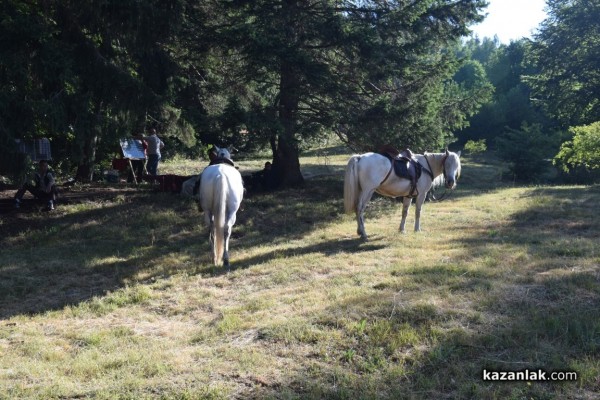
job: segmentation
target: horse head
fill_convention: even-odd
[[[220,148],[216,146],[214,146],[216,154],[216,158],[222,158],[231,160],[231,155],[228,149],[224,148]]]
[[[444,170],[445,186],[450,189],[454,189],[456,187],[456,183],[460,175],[461,171],[460,154],[461,154],[460,150],[458,153],[450,152],[446,149],[445,153],[444,166],[443,164]]]

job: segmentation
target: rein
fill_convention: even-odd
[[[430,196],[428,195],[429,196],[431,201],[441,201],[448,197],[450,192],[446,189],[442,195],[438,197],[436,197],[434,193],[433,194],[434,189],[433,187],[430,191]],[[442,161],[443,172],[444,180],[444,182],[446,178],[446,174],[445,163],[449,155],[445,155],[443,160]],[[432,173],[426,170],[432,179],[432,181],[435,180]],[[430,169],[431,169],[431,167],[427,158],[426,156],[425,158]]]
[[[429,195],[428,196],[430,201],[434,201],[441,202],[452,194],[452,191],[450,191],[447,189],[445,189],[444,193],[440,196],[436,196],[434,192],[436,190],[432,188]]]
[[[429,170],[425,169],[429,176],[431,177],[432,181],[436,179],[435,178],[432,173],[433,169],[432,169],[428,159],[427,156],[424,155],[426,161],[429,168]],[[445,180],[446,171],[445,170],[445,163],[448,157],[448,155],[445,155],[442,161],[443,175]]]
[[[394,162],[391,160],[390,159],[391,164],[390,168],[388,172],[384,178],[379,185],[379,186],[383,185],[384,182],[388,179],[391,174],[392,171],[394,167]]]
[[[423,168],[427,174],[431,177],[433,183],[434,178],[435,179],[433,175],[431,166],[428,159],[426,155],[424,155],[424,157],[426,161],[429,168],[430,169],[428,169],[424,167]]]

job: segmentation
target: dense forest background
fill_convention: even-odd
[[[15,139],[49,138],[52,144],[54,167],[83,181],[92,179],[96,166],[111,159],[119,151],[118,139],[156,128],[168,144],[164,155],[202,156],[210,145],[233,146],[243,152],[271,149],[274,164],[285,186],[303,182],[298,159],[303,149],[334,133],[355,151],[372,150],[386,142],[418,151],[437,151],[447,146],[475,154],[484,151],[495,153],[508,164],[508,179],[526,182],[548,181],[589,182],[600,180],[600,0],[547,1],[548,16],[534,38],[503,44],[492,38],[470,38],[469,26],[484,19],[485,0],[346,1],[308,0],[250,1],[132,0],[32,1],[4,0],[0,8],[0,175],[14,176],[28,161],[16,152]]]

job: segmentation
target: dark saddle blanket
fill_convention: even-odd
[[[209,165],[223,164],[227,164],[235,167],[233,161],[227,158],[219,157],[220,158],[215,158],[212,160],[211,161]]]
[[[379,150],[379,154],[380,154],[388,158],[392,163],[394,172],[399,178],[408,179],[411,183],[411,191],[407,197],[414,197],[418,195],[418,192],[416,187],[418,179],[419,179],[422,173],[422,165],[413,157],[413,153],[408,149],[403,150],[401,152],[390,146],[385,146]]]

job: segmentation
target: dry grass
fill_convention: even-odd
[[[175,398],[329,398],[333,399],[380,398],[594,398],[600,387],[600,275],[597,245],[600,231],[596,209],[600,199],[599,186],[537,187],[502,187],[497,165],[466,159],[457,193],[444,202],[425,205],[421,233],[399,235],[400,203],[376,197],[367,212],[366,225],[371,241],[358,241],[354,218],[342,214],[342,171],[347,155],[321,151],[301,160],[309,179],[304,188],[246,197],[231,242],[232,273],[211,267],[206,234],[194,203],[175,195],[143,192],[106,201],[58,207],[55,214],[30,214],[1,227],[12,234],[0,237],[0,398]],[[537,369],[578,371],[577,383],[494,383],[481,381],[482,368],[501,370]],[[241,162],[243,171],[259,168],[263,160]]]

